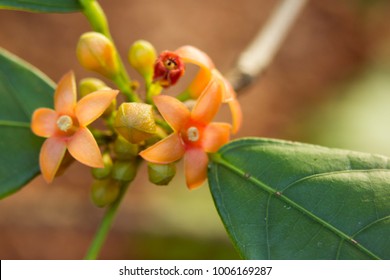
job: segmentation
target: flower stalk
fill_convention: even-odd
[[[99,227],[96,233],[84,258],[84,259],[89,260],[94,260],[98,258],[99,254],[104,243],[110,230],[118,209],[120,204],[123,199],[124,195],[125,195],[130,184],[130,182],[122,182],[120,188],[120,192],[118,198],[108,207],[106,211]]]

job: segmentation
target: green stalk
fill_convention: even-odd
[[[86,17],[94,31],[101,33],[113,42],[115,50],[117,54],[119,68],[119,72],[113,80],[124,95],[127,97],[128,101],[135,102],[140,102],[140,98],[133,90],[131,86],[131,80],[125,68],[122,60],[116,48],[114,43],[109,29],[108,22],[103,10],[98,2],[94,0],[79,0],[83,8],[83,13]]]
[[[108,22],[103,10],[97,1],[93,0],[79,0],[79,1],[83,8],[83,13],[86,17],[91,25],[92,29],[95,31],[103,34],[108,38],[112,40],[108,25]]]
[[[89,248],[84,258],[84,259],[89,260],[95,260],[98,256],[113,222],[120,204],[131,182],[123,182],[121,186],[121,190],[119,195],[117,199],[109,206],[98,229],[92,242],[91,243]]]

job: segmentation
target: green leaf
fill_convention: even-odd
[[[30,125],[31,117],[34,110],[39,107],[53,107],[53,94],[55,85],[46,76],[30,65],[4,50],[0,48],[0,142],[0,199],[11,194],[19,189],[35,176],[39,173],[39,168],[38,161],[40,148],[44,138],[37,137],[31,132]]]
[[[254,259],[390,259],[390,165],[389,158],[381,156],[327,148],[305,144],[274,140],[248,138],[234,141],[221,148],[219,152],[212,156],[208,175],[210,187],[217,209],[234,244],[243,258]]]
[[[0,8],[6,9],[19,10],[34,12],[54,12],[59,13],[74,12],[81,11],[81,6],[78,0],[0,0]]]

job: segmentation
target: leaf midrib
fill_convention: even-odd
[[[331,231],[338,236],[343,240],[348,242],[359,249],[366,254],[375,259],[381,259],[369,250],[363,246],[351,237],[319,217],[315,215],[310,211],[300,205],[286,196],[281,193],[263,182],[252,176],[247,179],[254,184],[258,186],[271,195],[273,195],[296,209]],[[228,161],[223,158],[221,154],[216,154],[212,157],[212,161],[216,164],[219,164],[229,169],[242,177],[246,177],[246,172],[229,163]]]
[[[73,7],[74,6],[64,5],[59,5],[55,3],[53,3],[45,2],[45,3],[28,0],[17,0],[16,3],[20,5],[28,5],[27,7],[23,6],[23,8],[31,7],[35,8],[38,7],[58,8],[65,9],[69,9],[69,7]],[[10,1],[4,1],[6,2],[2,5],[0,5],[0,7],[17,8],[17,7],[11,4],[10,5]]]
[[[7,120],[0,120],[0,126],[12,127],[29,128],[30,128],[30,123],[28,122],[15,121]]]

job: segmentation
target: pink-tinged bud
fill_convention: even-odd
[[[173,52],[165,51],[160,54],[155,63],[154,68],[154,72],[153,81],[158,82],[162,87],[166,88],[172,85],[176,84],[180,77],[184,74],[185,70],[184,62],[182,60],[178,55]]]

